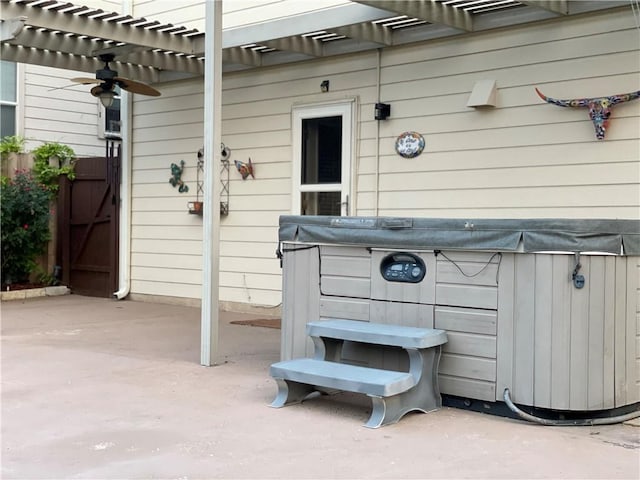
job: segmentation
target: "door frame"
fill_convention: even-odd
[[[356,124],[356,98],[351,98],[327,103],[294,105],[292,109],[292,194],[291,213],[295,215],[301,215],[301,194],[306,191],[322,192],[341,191],[341,215],[351,215],[355,210],[353,190],[353,173]],[[341,184],[325,184],[301,185],[302,163],[302,121],[306,119],[328,117],[342,116],[342,147]]]

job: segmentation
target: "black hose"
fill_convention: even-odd
[[[504,401],[509,409],[525,420],[547,426],[579,426],[602,425],[609,425],[623,422],[640,417],[640,409],[630,413],[613,417],[603,418],[582,419],[570,420],[554,420],[541,418],[527,413],[518,408],[511,400],[509,389],[505,388],[503,396]]]

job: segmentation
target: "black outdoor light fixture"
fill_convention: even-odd
[[[387,119],[390,115],[390,104],[380,103],[376,103],[375,106],[375,120],[383,120]]]
[[[322,81],[320,86],[323,93],[325,93],[329,91],[329,80],[325,80],[323,81]]]

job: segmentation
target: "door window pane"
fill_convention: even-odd
[[[302,171],[301,184],[306,185],[310,184],[341,183],[342,147],[342,116],[302,119]]]
[[[120,97],[115,97],[111,106],[105,109],[105,119],[106,123],[105,127],[105,131],[115,134],[120,134],[121,125],[120,120]]]
[[[303,192],[301,202],[301,215],[320,215],[341,216],[341,192]]]

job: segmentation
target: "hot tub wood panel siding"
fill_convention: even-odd
[[[495,401],[495,390],[497,347],[496,330],[496,311],[435,305],[434,326],[447,331],[448,341],[443,347],[439,373],[441,392],[489,401]]]
[[[493,401],[496,394],[496,386],[495,382],[482,381],[439,374],[439,386],[442,393],[466,398]]]
[[[505,386],[509,388],[514,402],[544,408],[563,410],[597,410],[617,407],[640,401],[638,390],[636,317],[638,309],[637,290],[638,281],[636,257],[623,257],[582,255],[580,273],[586,277],[585,286],[581,289],[574,287],[571,277],[575,264],[575,257],[568,255],[531,254],[527,255],[515,255],[513,274],[513,303],[507,300],[512,296],[506,291],[498,310],[498,373],[496,399],[500,399]],[[507,281],[501,285],[501,297],[503,288],[511,290]]]
[[[634,295],[635,299],[635,322],[636,326],[635,331],[635,350],[636,354],[635,371],[635,391],[636,399],[640,399],[640,258],[636,258],[634,270],[635,270],[635,276],[636,294]],[[628,320],[633,324],[633,319]],[[634,300],[630,299],[633,304]],[[633,328],[631,328],[632,332]]]
[[[377,300],[414,303],[428,304],[433,305],[435,301],[436,269],[436,260],[433,252],[409,252],[418,256],[425,263],[426,273],[424,279],[418,283],[389,282],[383,278],[380,268],[381,263],[387,255],[398,252],[394,250],[374,250],[371,252],[370,275],[372,285],[371,298]]]
[[[491,253],[479,252],[448,252],[437,255],[437,262],[435,303],[439,305],[446,305],[497,310],[497,276],[500,258]]]
[[[410,303],[375,301],[371,301],[370,304],[370,320],[371,322],[410,326],[426,328],[433,328],[434,324],[434,313],[432,305]]]
[[[283,316],[283,359],[312,355],[312,346],[305,333],[306,322],[320,318],[340,318],[445,329],[450,341],[443,346],[439,375],[441,393],[488,401],[500,401],[507,386],[515,403],[559,410],[603,410],[639,402],[640,326],[640,258],[603,255],[582,255],[580,274],[585,276],[585,288],[577,289],[571,279],[576,260],[572,254],[526,254],[505,252],[495,257],[486,252],[445,252],[448,258],[428,252],[419,252],[427,265],[427,284],[404,284],[412,293],[401,293],[402,283],[384,286],[379,270],[379,262],[388,252],[349,246],[321,247],[321,260],[316,248],[286,254]],[[371,366],[402,369],[404,362],[391,354],[368,359]],[[322,294],[318,287],[320,265],[322,270]],[[432,303],[423,302],[430,292],[434,293]],[[325,289],[327,279],[333,286],[329,295]],[[369,290],[362,288],[363,283],[371,286]]]
[[[351,248],[347,250],[334,247],[320,247],[321,269],[320,289],[322,295],[358,298],[369,298],[371,291],[370,263],[371,263],[370,253],[365,248]],[[316,250],[314,255],[318,255]]]
[[[370,317],[370,301],[361,299],[338,298],[326,296],[320,296],[319,314],[321,318],[341,318],[355,320],[367,321]]]
[[[624,405],[633,402],[640,401],[640,390],[638,382],[638,352],[635,350],[635,357],[630,353],[634,352],[636,344],[636,339],[634,338],[636,318],[638,310],[637,299],[637,292],[640,285],[640,280],[638,277],[638,258],[625,257],[626,277],[627,292],[625,306],[625,330],[623,334],[623,340],[624,346],[620,345],[618,348],[625,351],[624,355],[626,360],[625,376],[624,380],[618,380],[625,386],[620,390],[625,393],[620,396],[620,399],[616,398],[616,405]]]
[[[495,311],[489,310],[482,310],[456,307],[442,306],[435,306],[435,328],[456,331],[471,333],[475,333],[495,336],[497,331],[497,315]]]
[[[311,351],[306,331],[306,323],[319,318],[319,303],[320,293],[318,288],[319,266],[317,249],[311,248],[285,252],[283,259],[283,291],[293,293],[283,300],[283,320],[281,328],[282,343],[281,356],[283,360],[307,356],[307,352]],[[285,249],[295,249],[295,246],[289,245]]]

